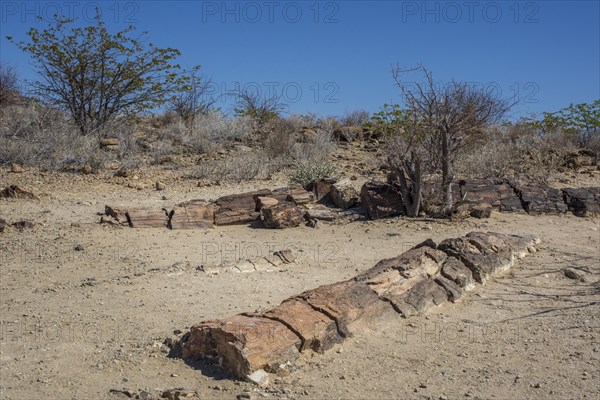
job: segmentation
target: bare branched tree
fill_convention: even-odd
[[[13,67],[4,63],[5,62],[0,62],[0,106],[8,105],[14,103],[20,96],[18,85],[18,80],[17,75]]]
[[[181,88],[175,92],[169,100],[168,107],[171,111],[175,112],[186,124],[192,124],[197,115],[204,115],[210,110],[217,100],[217,99],[211,96],[212,80],[204,75],[198,75],[196,68],[187,75],[182,78]]]
[[[514,104],[483,88],[464,82],[452,81],[449,85],[440,86],[435,84],[431,73],[425,66],[420,66],[410,69],[403,69],[397,66],[392,69],[392,76],[404,97],[409,113],[414,115],[415,120],[419,122],[420,129],[413,133],[421,136],[418,141],[427,148],[430,161],[438,160],[442,178],[442,189],[445,213],[451,211],[453,204],[452,194],[453,166],[457,154],[475,140],[490,126],[501,121],[508,111]],[[426,82],[408,85],[400,78],[405,74],[411,72],[418,72],[424,76]]]
[[[240,116],[248,116],[254,121],[256,133],[266,133],[265,129],[269,121],[279,116],[281,112],[285,110],[286,106],[283,102],[283,96],[276,93],[264,94],[258,90],[254,91],[248,87],[237,92],[239,107],[235,108],[235,113]]]

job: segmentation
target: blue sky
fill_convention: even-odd
[[[1,22],[0,59],[14,66],[24,80],[35,78],[28,57],[4,38],[9,35],[22,40],[30,26],[42,28],[45,23],[36,20],[37,15],[48,21],[57,10],[65,15],[77,17],[83,25],[92,18],[95,6],[99,5],[108,26],[114,30],[133,24],[140,31],[148,30],[150,41],[159,46],[177,48],[183,53],[179,63],[185,66],[202,65],[202,71],[214,80],[212,91],[220,95],[240,87],[258,88],[265,93],[275,90],[289,103],[288,113],[312,112],[322,115],[340,115],[358,108],[375,112],[385,103],[402,101],[389,71],[395,63],[408,67],[423,63],[432,71],[436,81],[447,82],[454,79],[493,88],[504,96],[519,100],[513,111],[513,117],[559,109],[571,103],[590,102],[600,97],[600,1],[327,1],[184,1],[28,2],[3,0],[1,4]],[[231,97],[225,96],[216,104],[227,110],[231,108]],[[405,75],[406,82],[421,81],[419,76]]]

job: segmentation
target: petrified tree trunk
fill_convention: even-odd
[[[276,372],[283,365],[295,361],[303,351],[323,352],[357,332],[364,332],[381,322],[399,315],[406,317],[420,314],[449,300],[454,302],[461,298],[464,291],[473,288],[473,275],[478,282],[511,266],[515,258],[534,250],[539,240],[530,236],[516,236],[492,233],[472,232],[465,237],[445,240],[438,247],[431,241],[427,241],[399,256],[381,261],[373,267],[353,279],[316,288],[286,300],[276,308],[260,314],[244,314],[220,320],[203,322],[194,326],[180,341],[183,358],[194,359],[207,356],[218,357],[223,368],[236,376],[249,378],[254,373]]]

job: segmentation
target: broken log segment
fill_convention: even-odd
[[[294,203],[288,202],[282,202],[273,206],[261,208],[261,214],[265,228],[280,229],[291,227],[297,227],[304,221],[303,214]]]
[[[589,187],[585,188],[568,188],[562,189],[564,200],[570,211],[572,211],[577,216],[584,217],[590,215],[596,215],[600,214],[600,187]]]
[[[534,251],[539,240],[533,237],[479,232],[473,232],[461,238],[444,240],[438,247],[431,240],[394,258],[383,260],[370,269],[350,280],[319,287],[286,300],[272,310],[259,314],[243,314],[221,320],[202,322],[192,327],[180,341],[183,359],[197,359],[203,357],[216,357],[226,371],[237,377],[249,379],[253,373],[275,372],[284,365],[295,361],[301,353],[308,351],[323,352],[356,333],[366,332],[374,326],[399,315],[405,318],[421,314],[450,300],[454,302],[463,296],[464,291],[473,287],[473,276],[480,282],[509,267],[527,251]]]
[[[130,226],[134,228],[163,228],[168,226],[169,213],[166,210],[162,209],[131,208],[126,210],[126,217]]]
[[[204,228],[209,228],[213,227],[215,216],[215,212],[218,207],[214,204],[209,204],[202,200],[193,200],[189,202],[182,203],[177,206],[170,212],[167,227],[170,229],[181,229]]]
[[[393,186],[385,183],[373,182],[367,182],[362,186],[360,196],[361,202],[365,207],[368,218],[372,220],[405,214],[405,208],[400,194]]]

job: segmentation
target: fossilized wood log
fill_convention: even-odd
[[[130,226],[136,228],[151,228],[155,227],[159,228],[163,228],[167,226],[169,216],[166,210],[157,209],[135,208],[128,208],[126,211],[126,217]]]
[[[569,209],[576,215],[579,216],[595,215],[600,214],[600,187],[590,187],[586,188],[570,188],[562,189],[564,200]]]
[[[256,191],[224,196],[215,200],[215,204],[217,204],[223,211],[228,210],[246,210],[255,211],[255,196],[270,196],[272,192],[267,189],[263,189]]]
[[[314,219],[326,221],[332,221],[336,219],[337,217],[337,213],[335,213],[329,210],[325,209],[310,209],[306,211],[305,216],[308,220]]]
[[[215,218],[215,213],[217,209],[217,205],[207,203],[201,200],[192,201],[180,204],[173,209],[169,214],[169,218],[167,228],[172,229],[212,228]]]
[[[308,191],[301,187],[293,187],[289,189],[289,193],[286,200],[294,203],[300,205],[313,202],[315,201],[315,196],[313,192]]]
[[[115,220],[120,224],[125,224],[129,225],[129,223],[126,215],[127,209],[127,207],[112,206],[106,205],[105,208],[105,215],[111,217]]]
[[[331,200],[330,192],[331,194],[331,189],[336,180],[332,178],[324,179],[317,181],[311,183],[307,188],[314,193],[316,201],[324,203]]]
[[[280,200],[277,199],[272,197],[257,196],[255,199],[255,211],[259,212],[263,207],[270,207],[279,204]]]
[[[243,209],[237,209],[233,210],[225,209],[221,208],[215,212],[215,225],[221,226],[226,225],[246,224],[255,221],[259,219],[260,213],[253,210]]]
[[[383,183],[373,182],[368,182],[363,185],[360,192],[361,201],[366,210],[368,218],[373,220],[397,215],[401,215],[405,213],[405,211],[401,196],[391,185]]]
[[[273,309],[260,314],[244,314],[216,321],[203,322],[194,326],[180,341],[183,358],[217,357],[224,369],[238,377],[249,378],[254,373],[274,372],[287,363],[295,361],[303,351],[323,352],[357,332],[365,332],[382,322],[399,316],[406,317],[420,314],[449,300],[453,302],[461,298],[465,291],[473,288],[473,276],[480,282],[511,266],[514,260],[534,250],[539,241],[534,237],[491,233],[473,232],[461,238],[444,240],[438,247],[431,241],[427,241],[397,257],[383,260],[353,279],[316,288],[289,299]]]
[[[298,349],[301,345],[301,339],[282,323],[271,319],[254,316],[238,315],[227,319],[215,321],[208,321],[192,327],[190,333],[185,338],[185,344],[182,348],[182,357],[186,359],[197,358],[198,355],[211,356],[218,356],[224,369],[239,377],[246,377],[255,371],[261,369],[276,370],[280,364],[296,360],[300,353]]]
[[[261,214],[265,228],[280,229],[292,227],[296,227],[302,223],[304,219],[302,213],[295,204],[288,202],[283,202],[274,206],[261,208]]]
[[[453,197],[454,201],[469,205],[473,207],[480,204],[488,204],[498,211],[511,212],[523,211],[521,201],[513,189],[506,180],[498,179],[471,179],[458,181],[458,185],[453,185]]]
[[[343,180],[336,183],[331,186],[331,191],[330,195],[333,202],[336,206],[343,209],[347,209],[355,206],[359,204],[360,197],[358,193],[354,188],[349,180]]]
[[[559,214],[568,211],[568,208],[564,201],[562,191],[545,185],[536,185],[516,183],[513,186],[519,197],[522,205],[526,212],[530,214]]]

